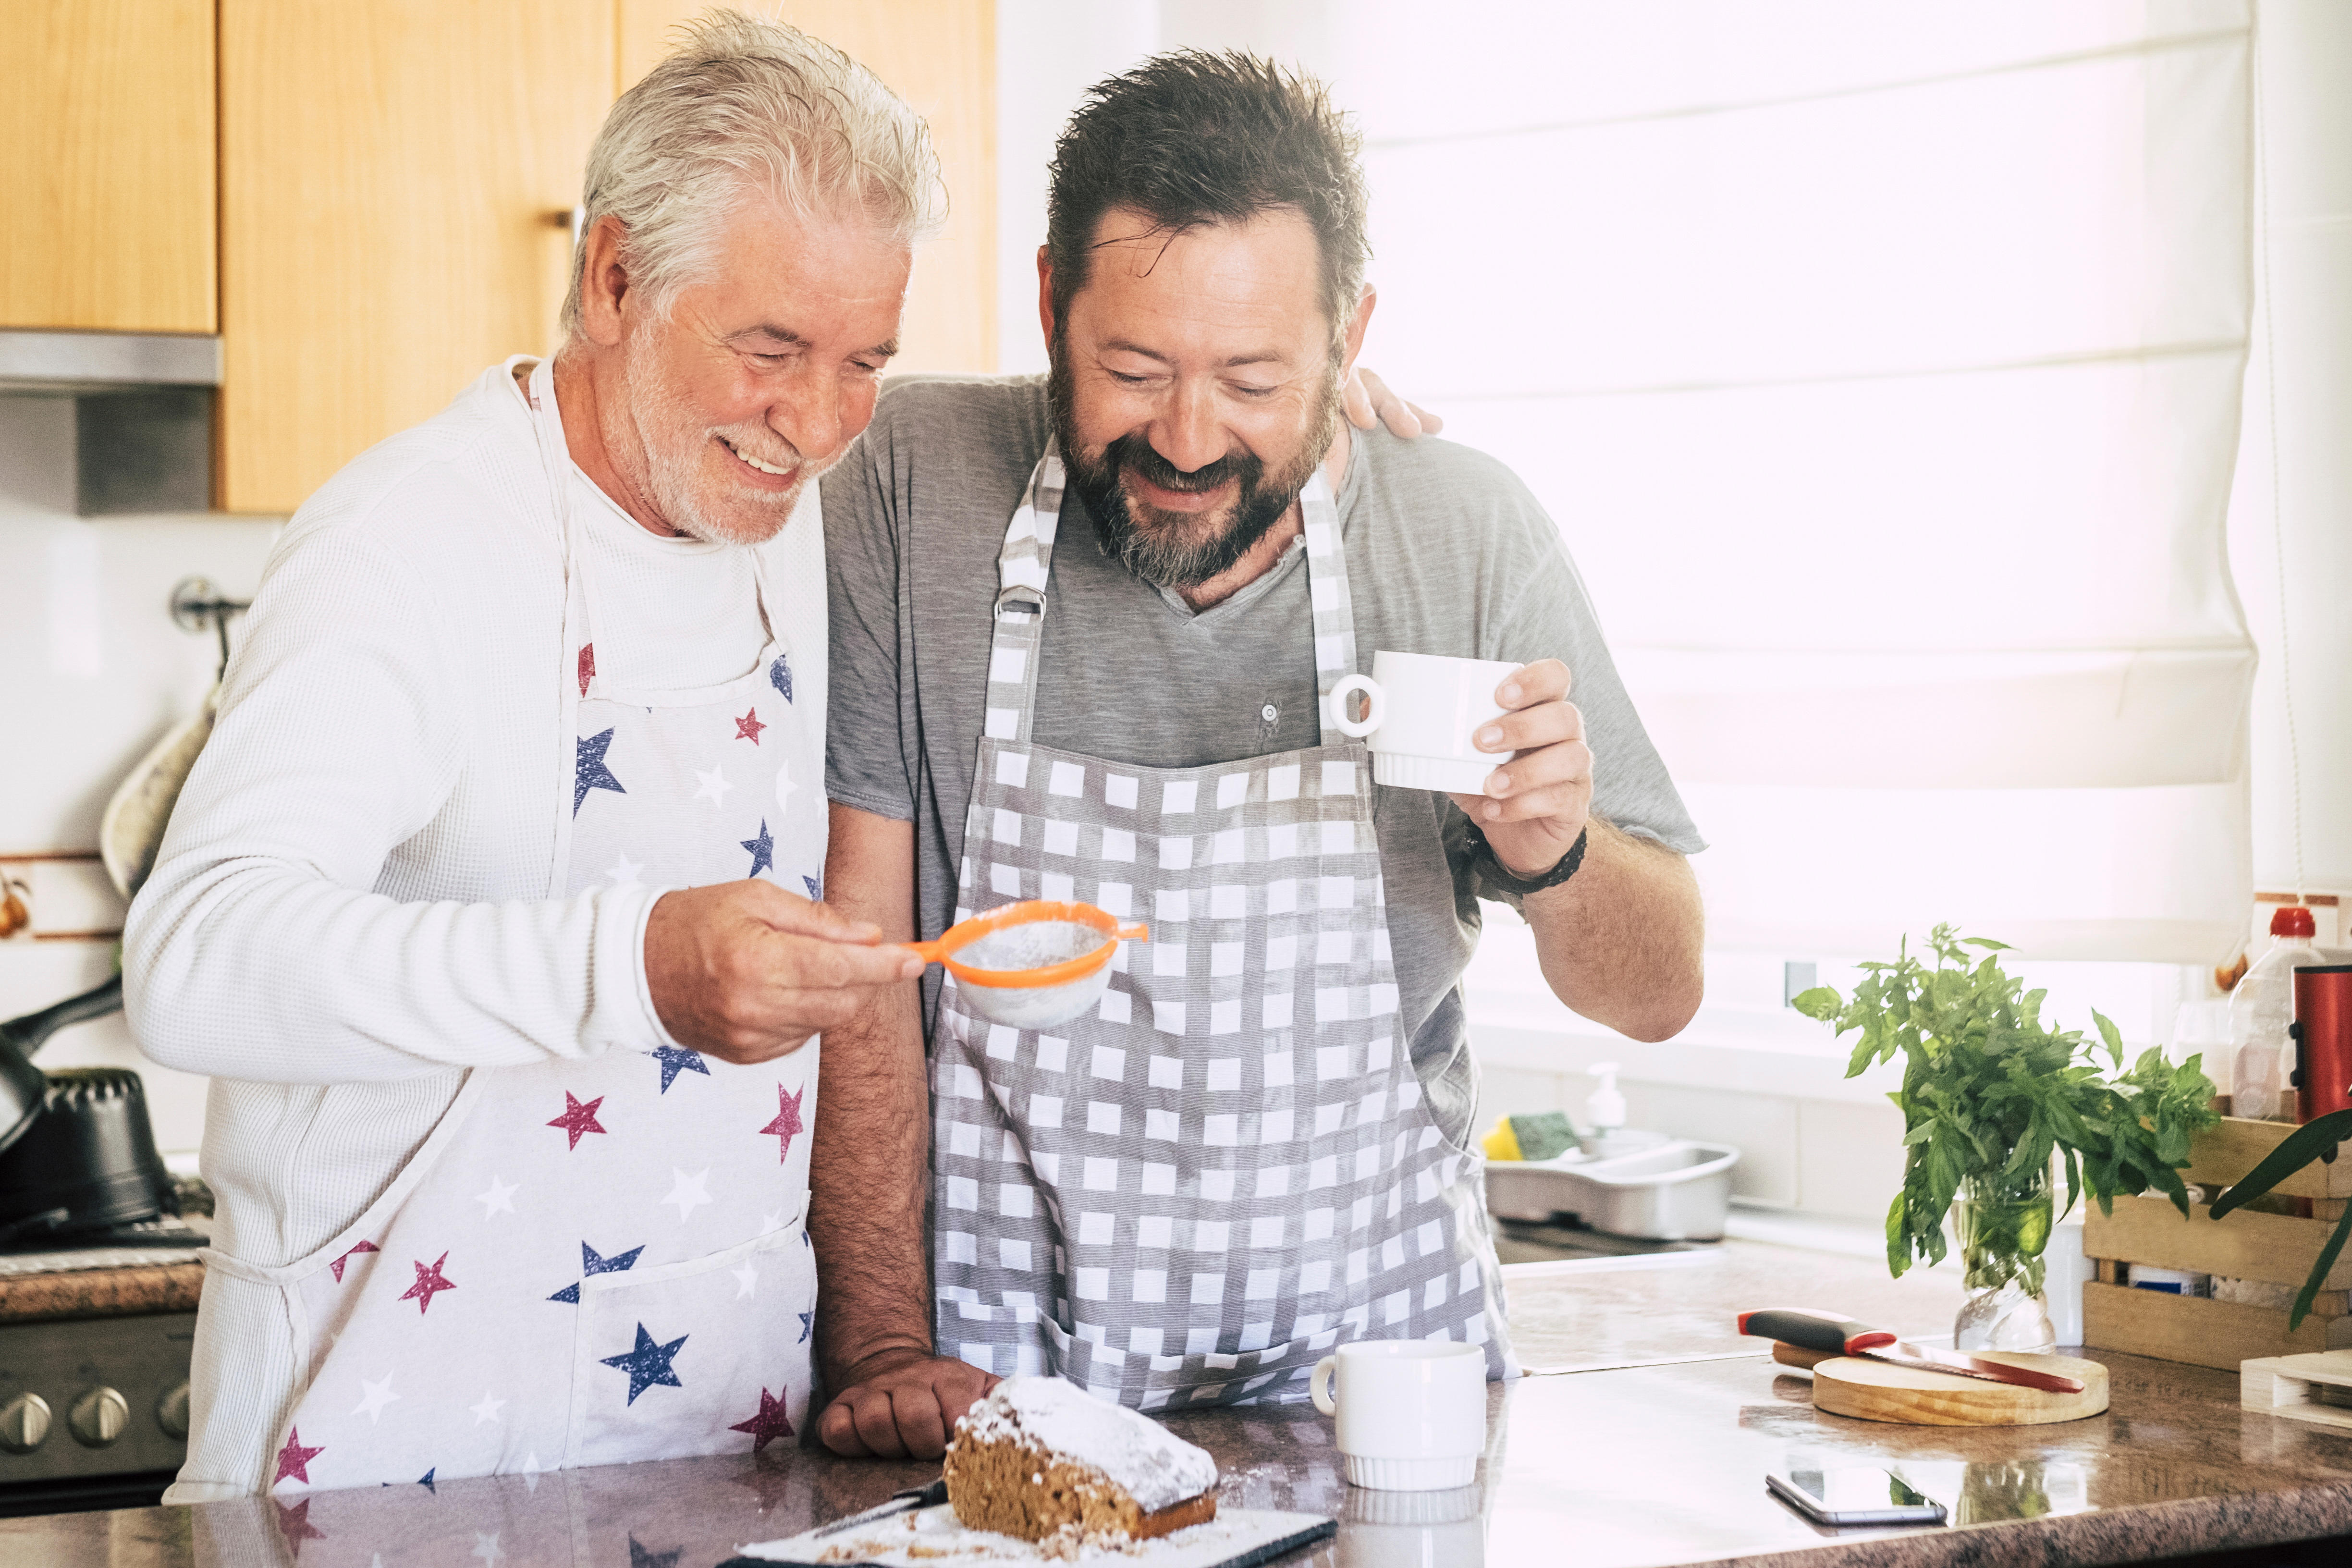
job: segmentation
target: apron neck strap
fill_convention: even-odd
[[[998,560],[1000,586],[992,607],[992,627],[984,733],[991,738],[1024,743],[1032,740],[1039,652],[1047,605],[1046,588],[1066,483],[1066,470],[1055,442],[1050,438],[1005,531]],[[1336,501],[1319,466],[1300,494],[1310,598],[1320,721],[1326,732],[1335,726],[1329,694],[1339,680],[1357,670],[1353,621]]]

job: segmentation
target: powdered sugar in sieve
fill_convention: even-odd
[[[970,968],[994,971],[1020,971],[1044,967],[1089,954],[1111,940],[1102,931],[1082,922],[1065,921],[1037,921],[994,931],[964,946],[953,955],[959,963]]]

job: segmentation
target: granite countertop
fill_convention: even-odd
[[[1490,1389],[1490,1443],[1477,1487],[1444,1494],[1373,1494],[1345,1486],[1327,1424],[1305,1405],[1173,1416],[1171,1426],[1216,1455],[1228,1506],[1316,1510],[1342,1520],[1340,1535],[1295,1560],[1326,1568],[1572,1561],[1581,1568],[1741,1563],[1748,1568],[1889,1568],[2113,1563],[2352,1532],[2352,1434],[2239,1409],[2232,1374],[2110,1353],[2111,1412],[2079,1423],[2021,1428],[1905,1427],[1816,1414],[1808,1384],[1729,1331],[1736,1310],[1766,1305],[1832,1305],[1908,1332],[1947,1327],[1958,1285],[1947,1272],[1886,1281],[1881,1265],[1788,1248],[1730,1242],[1694,1261],[1514,1270],[1513,1315],[1529,1364],[1571,1366],[1616,1357],[1618,1368],[1538,1375]],[[117,1512],[0,1521],[0,1558],[77,1568],[213,1568],[296,1561],[309,1568],[386,1568],[478,1562],[518,1567],[712,1568],[741,1543],[776,1538],[867,1505],[936,1474],[932,1467],[840,1459],[775,1444],[766,1453]],[[1773,1501],[1761,1485],[1767,1470],[1889,1463],[1952,1510],[1955,1529],[1825,1531]]]

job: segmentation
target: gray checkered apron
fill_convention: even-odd
[[[1445,1139],[1428,1113],[1400,1026],[1365,747],[1352,741],[1196,769],[1143,768],[1034,743],[1036,664],[1065,471],[1049,447],[1008,528],[1000,559],[986,721],[965,829],[957,919],[1022,899],[1078,899],[1152,925],[1151,942],[1122,948],[1097,1010],[1049,1032],[995,1026],[969,1010],[950,976],[933,1034],[936,1326],[940,1349],[1000,1374],[1053,1371],[1142,1409],[1304,1399],[1311,1366],[1342,1338],[1438,1338],[1485,1344],[1491,1377],[1517,1376],[1481,1194],[1482,1158]],[[1319,474],[1302,497],[1321,718],[1331,735],[1330,689],[1357,663],[1336,506]]]

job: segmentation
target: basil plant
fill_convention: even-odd
[[[2190,1201],[2179,1172],[2189,1163],[2190,1136],[2220,1121],[2200,1057],[2169,1066],[2158,1047],[2147,1050],[2126,1070],[2121,1036],[2112,1021],[2093,1010],[2099,1045],[2087,1044],[2081,1031],[2054,1031],[2040,1016],[2045,991],[2030,991],[2000,966],[2007,944],[1984,938],[1959,938],[1950,925],[1938,925],[1928,939],[1932,968],[1903,944],[1895,962],[1869,962],[1850,999],[1823,985],[1794,997],[1794,1008],[1843,1034],[1861,1031],[1845,1075],[1850,1078],[1900,1053],[1906,1058],[1902,1088],[1888,1096],[1905,1112],[1906,1160],[1903,1186],[1888,1211],[1885,1230],[1889,1270],[1899,1278],[1916,1259],[1939,1263],[1947,1254],[1944,1219],[1965,1184],[1971,1192],[2020,1194],[2042,1188],[2054,1153],[2062,1158],[2066,1182],[2065,1213],[2085,1190],[2109,1213],[2113,1198],[2160,1191],[2188,1215]],[[2015,1238],[2020,1250],[2038,1256],[2047,1233]]]

